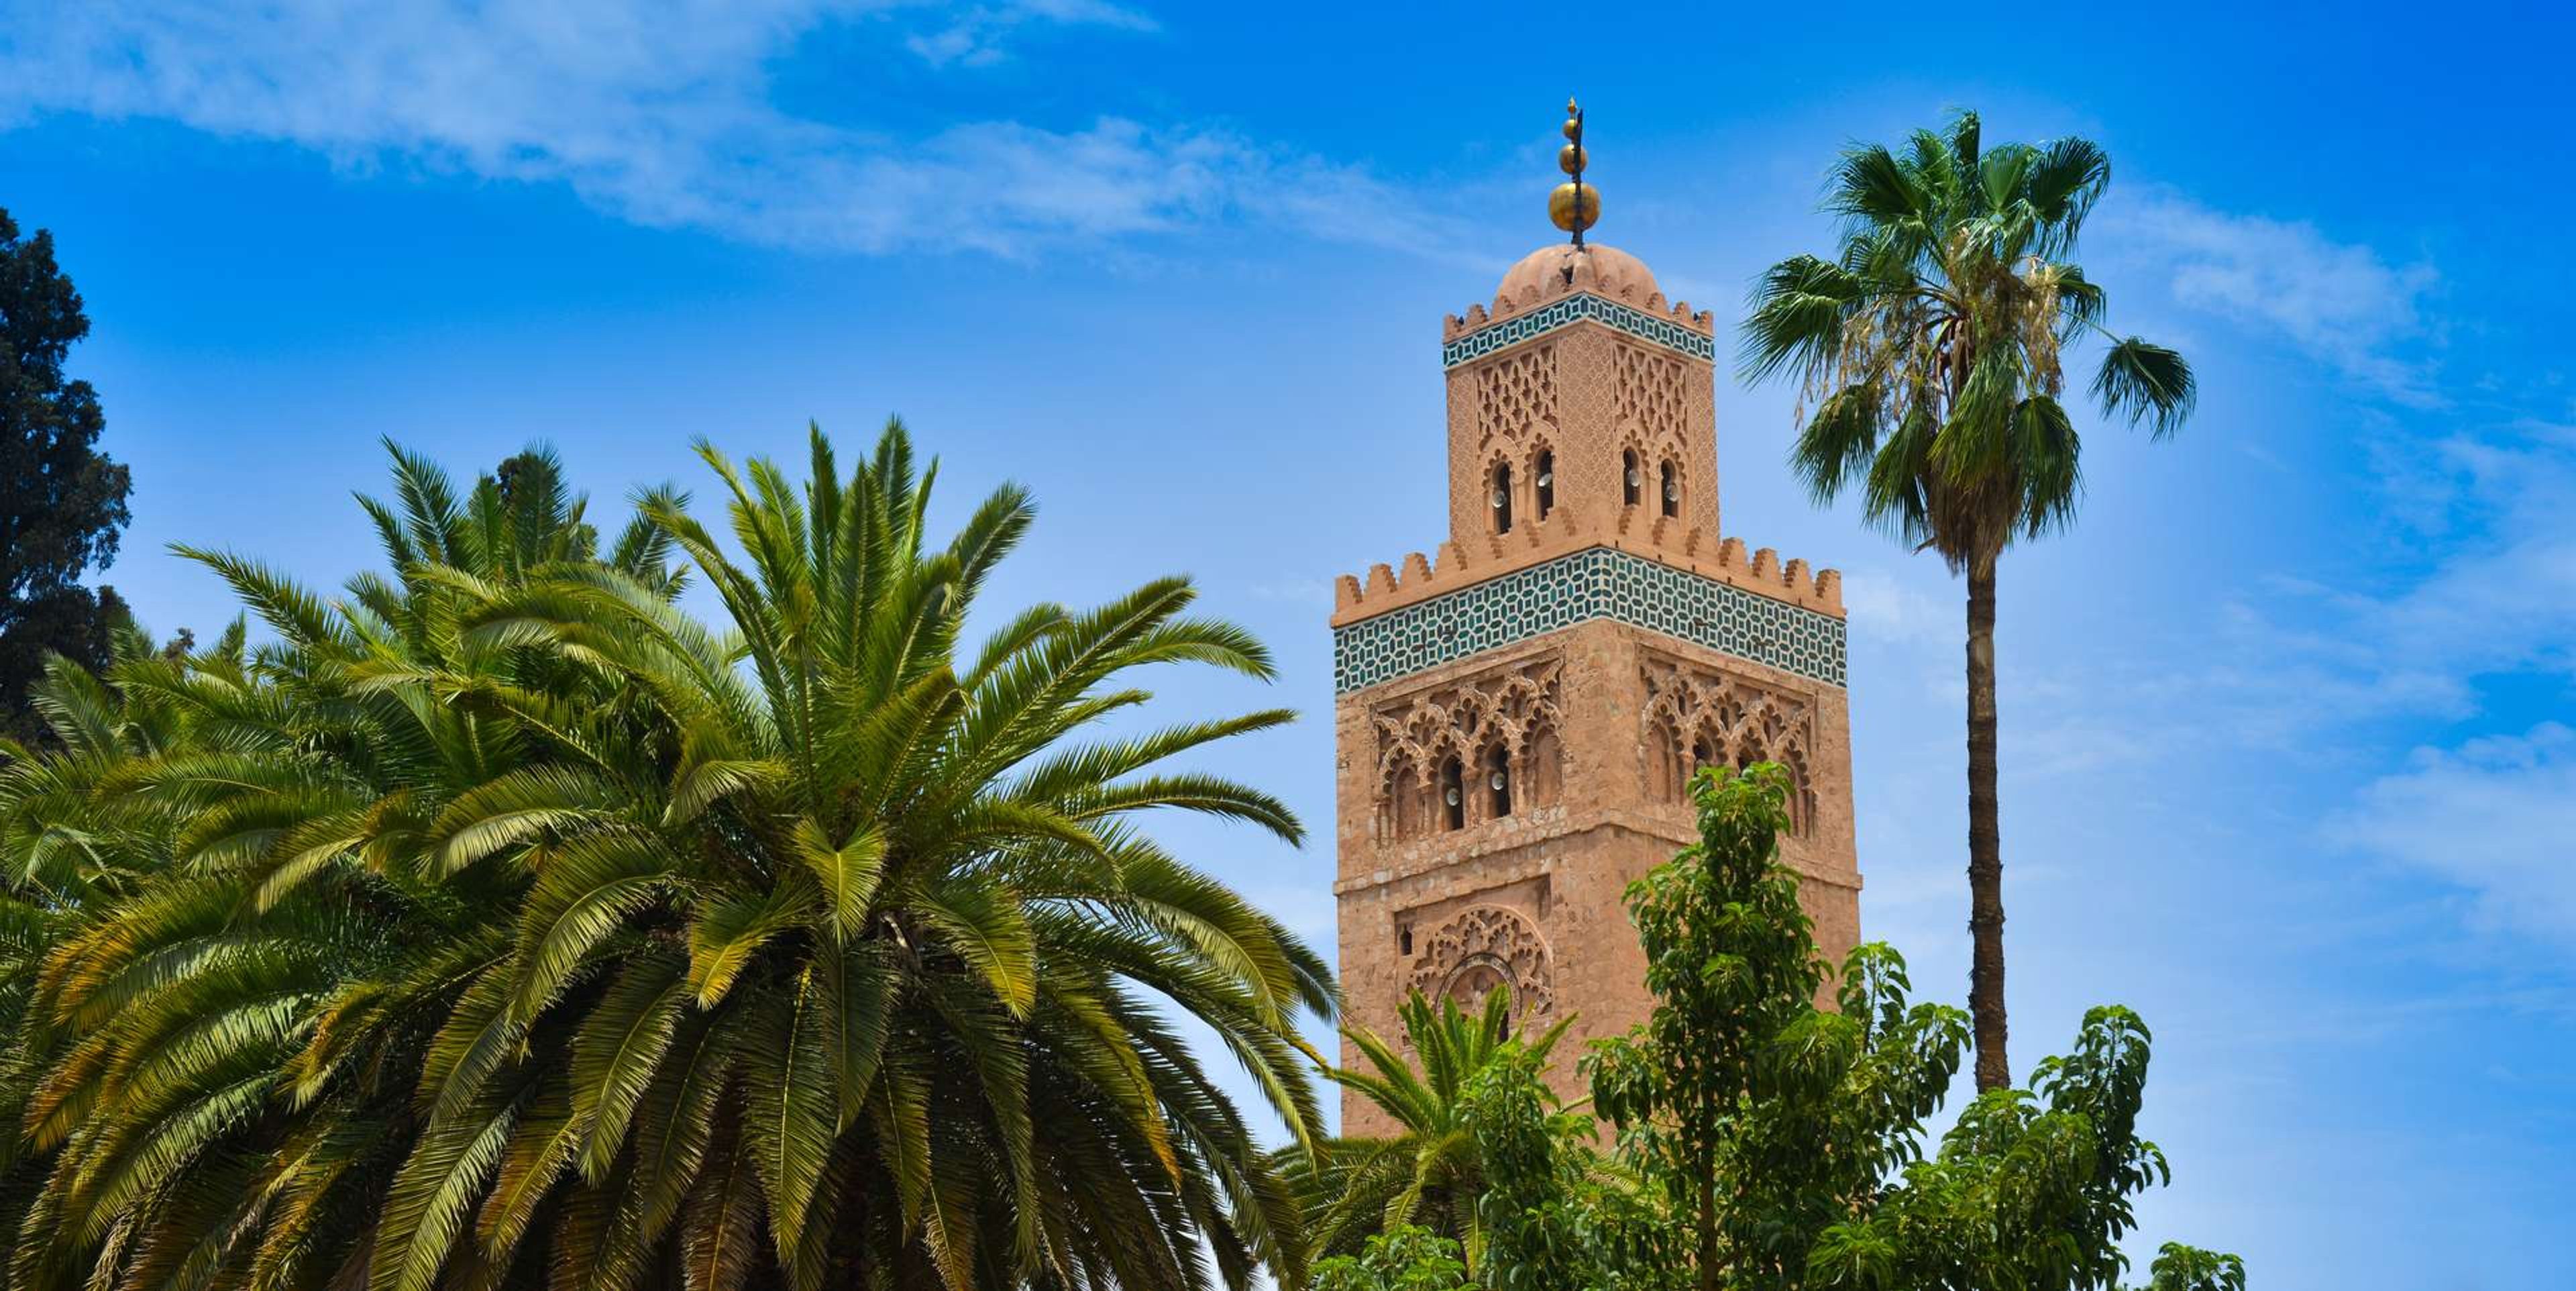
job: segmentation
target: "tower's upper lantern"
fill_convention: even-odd
[[[1584,142],[1584,114],[1577,101],[1569,97],[1563,133],[1568,141],[1559,152],[1559,167],[1569,178],[1550,193],[1549,208],[1552,223],[1571,234],[1569,243],[1539,249],[1517,263],[1505,276],[1496,295],[1503,300],[1521,300],[1575,290],[1590,290],[1606,296],[1642,302],[1659,294],[1653,275],[1640,260],[1615,248],[1586,245],[1585,232],[1598,224],[1601,211],[1599,189],[1584,179],[1589,157]]]
[[[1569,236],[1532,252],[1510,267],[1491,298],[1445,320],[1440,353],[1447,389],[1450,533],[1433,561],[1417,553],[1396,568],[1382,565],[1338,585],[1335,624],[1341,630],[1402,612],[1445,595],[1589,552],[1609,550],[1829,616],[1840,615],[1838,582],[1721,536],[1714,406],[1715,325],[1711,314],[1666,298],[1651,270],[1635,255],[1585,239],[1600,217],[1602,200],[1588,179],[1584,110],[1569,100],[1559,164],[1566,178],[1549,196],[1550,219]],[[1436,616],[1430,636],[1402,638],[1407,668],[1434,654],[1476,650],[1469,622]],[[1393,665],[1356,646],[1337,674],[1344,689],[1369,685]],[[1802,674],[1841,679],[1834,663]]]
[[[1598,188],[1588,181],[1584,111],[1569,98],[1559,165],[1568,178],[1548,195],[1551,221],[1569,234],[1569,240],[1538,248],[1512,266],[1499,283],[1489,312],[1482,305],[1447,320],[1443,364],[1452,368],[1580,317],[1588,317],[1703,361],[1713,358],[1713,327],[1710,315],[1664,299],[1654,274],[1640,259],[1616,248],[1587,242],[1585,234],[1599,223],[1602,205]],[[1500,323],[1563,302],[1547,319],[1524,319],[1507,328]]]
[[[1646,540],[1687,552],[1717,545],[1712,373],[1714,338],[1710,316],[1665,299],[1651,270],[1633,254],[1584,240],[1601,215],[1599,192],[1587,182],[1583,109],[1570,100],[1559,164],[1568,179],[1550,194],[1550,218],[1571,236],[1523,257],[1502,277],[1489,314],[1481,305],[1447,321],[1442,354],[1450,386],[1452,542],[1459,549],[1536,560],[1534,552]]]

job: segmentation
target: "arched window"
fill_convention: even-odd
[[[1680,514],[1681,488],[1678,474],[1673,463],[1667,459],[1661,466],[1660,500],[1663,516],[1676,517]]]
[[[1443,813],[1444,828],[1452,830],[1461,828],[1465,822],[1465,803],[1461,763],[1453,754],[1443,762],[1440,774],[1441,809]]]
[[[1497,818],[1508,816],[1512,811],[1512,784],[1507,752],[1504,746],[1498,743],[1490,749],[1484,760],[1485,786],[1489,794],[1490,817]]]
[[[1495,964],[1478,961],[1464,966],[1455,972],[1446,986],[1446,993],[1462,1010],[1472,1012],[1482,1009],[1493,992],[1503,992],[1507,1001],[1511,999],[1511,983],[1501,968]]]
[[[1498,464],[1494,469],[1491,480],[1490,503],[1494,517],[1495,533],[1500,534],[1509,533],[1513,524],[1511,470],[1508,464]]]
[[[1690,752],[1689,764],[1684,773],[1684,787],[1681,797],[1687,802],[1690,797],[1687,787],[1688,780],[1699,771],[1718,763],[1716,752],[1707,736],[1703,735],[1694,740]]]
[[[1422,833],[1426,817],[1425,800],[1417,765],[1404,755],[1398,753],[1391,762],[1385,775],[1383,789],[1386,798],[1385,827],[1391,840],[1412,839]]]
[[[1643,482],[1638,456],[1632,449],[1622,453],[1622,494],[1624,506],[1636,506],[1640,500]]]
[[[1683,764],[1680,737],[1666,719],[1658,718],[1650,724],[1647,745],[1647,770],[1648,784],[1660,800],[1670,802],[1678,799],[1678,788],[1687,772]]]
[[[1520,798],[1534,806],[1554,804],[1560,796],[1562,776],[1560,743],[1552,725],[1542,724],[1531,731],[1524,744],[1522,762],[1524,775],[1522,784],[1515,786]]]
[[[1536,499],[1537,519],[1545,521],[1552,510],[1554,502],[1553,483],[1553,451],[1542,451],[1537,458],[1534,482]]]

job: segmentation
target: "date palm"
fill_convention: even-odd
[[[0,1233],[14,1232],[38,1202],[52,1168],[54,1154],[17,1133],[48,1070],[63,1057],[73,1038],[47,1015],[36,996],[47,959],[168,869],[169,841],[187,819],[172,803],[129,792],[135,772],[190,740],[183,710],[155,700],[141,681],[173,682],[199,671],[239,676],[242,659],[242,624],[238,623],[204,653],[162,652],[130,622],[113,630],[108,676],[94,676],[64,657],[49,659],[42,679],[29,688],[29,702],[51,739],[39,751],[0,743],[0,1038],[0,1115],[12,1131],[0,1138]]]
[[[1994,640],[1997,562],[2007,546],[2069,526],[2079,497],[2080,438],[2063,400],[2066,351],[2097,338],[2105,344],[2088,390],[2104,415],[2168,436],[2188,417],[2196,392],[2191,368],[2176,351],[2105,329],[2106,296],[2071,259],[2086,217],[2110,180],[2108,155],[2083,138],[1982,147],[1977,116],[1967,112],[1940,131],[1918,131],[1902,149],[1856,145],[1831,170],[1825,207],[1843,220],[1840,249],[1832,259],[1797,255],[1770,268],[1755,289],[1742,343],[1741,372],[1750,382],[1788,374],[1801,383],[1800,426],[1790,462],[1821,503],[1856,491],[1866,517],[1917,549],[1937,552],[1967,583],[1968,758],[1973,1018],[1979,1088],[2008,1087]]]
[[[467,994],[424,1075],[437,1107],[379,1233],[378,1291],[424,1291],[454,1259],[467,1199],[512,1208],[474,1256],[506,1267],[551,1195],[557,1285],[656,1285],[677,1269],[692,1288],[866,1284],[900,1288],[1198,1288],[1215,1271],[1239,1288],[1263,1265],[1291,1284],[1304,1276],[1297,1213],[1238,1112],[1167,1019],[1167,1010],[1207,1025],[1302,1140],[1319,1122],[1292,1018],[1334,1006],[1327,968],[1279,924],[1155,845],[1130,819],[1156,807],[1215,813],[1296,840],[1301,828],[1276,799],[1218,777],[1155,768],[1210,743],[1289,720],[1276,709],[1115,737],[1083,732],[1148,700],[1131,674],[1156,663],[1200,663],[1267,678],[1267,653],[1236,627],[1190,615],[1187,583],[1160,579],[1092,611],[1034,606],[961,658],[960,637],[981,585],[1033,518],[1018,489],[995,492],[944,545],[926,531],[930,486],[898,425],[845,477],[819,432],[802,487],[766,460],[740,468],[702,447],[725,486],[741,559],[676,503],[646,509],[712,583],[732,631],[712,634],[664,606],[569,579],[501,591],[469,619],[616,672],[661,714],[669,763],[650,781],[602,765],[549,768],[498,781],[438,831],[466,852],[541,837],[511,959]],[[556,1018],[571,1026],[568,1066],[514,1060],[526,1037]]]
[[[198,551],[277,637],[246,653],[237,630],[202,657],[130,660],[59,705],[77,729],[119,731],[108,761],[100,737],[73,738],[42,773],[87,786],[50,835],[15,831],[5,840],[12,868],[37,876],[61,852],[47,838],[116,839],[128,879],[98,915],[64,928],[29,981],[37,1038],[69,1035],[23,1102],[29,1145],[52,1161],[49,1180],[20,1228],[12,1285],[182,1286],[216,1271],[245,1286],[303,1287],[363,1275],[379,1203],[420,1130],[414,1092],[442,1022],[478,971],[505,956],[526,876],[511,864],[451,867],[426,842],[457,797],[504,771],[553,758],[576,737],[606,747],[635,724],[609,676],[581,677],[458,613],[491,589],[580,567],[650,600],[676,591],[657,529],[634,524],[604,565],[551,457],[528,453],[463,497],[434,465],[396,452],[397,503],[362,502],[378,523],[394,577],[365,573],[327,600],[240,556]],[[497,695],[543,712],[550,725],[505,710]]]
[[[1461,1244],[1471,1274],[1482,1265],[1485,1240],[1476,1202],[1484,1184],[1480,1147],[1466,1107],[1469,1083],[1514,1043],[1510,992],[1495,990],[1478,1009],[1464,1010],[1446,994],[1434,1001],[1415,991],[1397,1008],[1410,1061],[1391,1041],[1362,1026],[1344,1031],[1367,1063],[1367,1069],[1332,1069],[1330,1079],[1361,1094],[1392,1120],[1397,1130],[1389,1137],[1329,1140],[1302,1166],[1301,1186],[1316,1213],[1312,1238],[1318,1256],[1357,1255],[1368,1237],[1417,1225]],[[1541,1065],[1564,1033],[1570,1018],[1521,1041]]]
[[[426,463],[401,458],[397,504],[371,505],[395,568],[327,601],[236,557],[204,554],[277,633],[246,674],[158,687],[198,737],[128,775],[128,789],[185,817],[165,844],[170,872],[50,951],[36,1006],[80,1041],[46,1070],[29,1117],[54,1179],[22,1226],[12,1285],[444,1288],[1185,1287],[1303,1277],[1299,1215],[1240,1114],[1174,1028],[1172,1012],[1206,1024],[1303,1139],[1318,1119],[1291,1016],[1334,1004],[1325,966],[1276,923],[1155,846],[1129,818],[1159,806],[1218,813],[1296,837],[1284,806],[1231,782],[1156,764],[1286,716],[1267,711],[1115,738],[1076,734],[1145,702],[1133,669],[1197,661],[1267,676],[1267,656],[1236,628],[1187,616],[1190,588],[1165,579],[1092,612],[1031,608],[963,661],[957,644],[977,588],[1030,522],[1026,498],[1004,489],[943,546],[926,532],[929,492],[899,428],[845,478],[817,435],[814,479],[800,491],[765,461],[739,472],[716,456],[746,568],[669,493],[641,498],[646,523],[603,559],[549,461],[526,459],[464,500]],[[712,631],[676,608],[663,554],[681,549],[712,578],[734,631]]]

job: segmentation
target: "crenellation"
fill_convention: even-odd
[[[1349,574],[1338,576],[1331,626],[1340,627],[1598,545],[1628,551],[1782,602],[1841,618],[1844,613],[1839,570],[1815,568],[1803,558],[1781,562],[1775,549],[1765,547],[1749,555],[1742,538],[1715,540],[1700,526],[1683,527],[1662,516],[1643,523],[1642,532],[1632,535],[1622,529],[1604,537],[1574,523],[1569,515],[1563,525],[1540,521],[1507,535],[1487,535],[1476,548],[1452,540],[1440,543],[1434,559],[1417,552],[1406,555],[1398,567],[1382,563],[1371,566],[1364,580]]]

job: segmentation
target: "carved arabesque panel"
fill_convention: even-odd
[[[1501,443],[1514,446],[1532,432],[1558,424],[1556,348],[1553,344],[1537,346],[1484,367],[1475,374],[1476,420],[1480,447]]]
[[[1613,421],[1638,428],[1649,440],[1667,439],[1688,443],[1690,398],[1685,367],[1679,359],[1632,345],[1620,344],[1613,347],[1613,365],[1616,378]]]
[[[1498,987],[1509,991],[1514,1014],[1522,1018],[1552,1016],[1555,1004],[1551,958],[1548,948],[1535,926],[1522,913],[1504,906],[1478,905],[1459,912],[1432,931],[1416,960],[1409,979],[1411,988],[1435,999],[1447,994],[1465,1008],[1481,1004],[1487,991]]]
[[[1815,719],[1811,703],[1804,696],[1651,652],[1643,664],[1646,699],[1642,711],[1641,741],[1646,753],[1645,775],[1655,796],[1664,801],[1681,802],[1687,777],[1700,765],[1740,767],[1767,760],[1786,766],[1794,780],[1790,808],[1793,832],[1805,833],[1815,815],[1812,770]]]
[[[1499,667],[1383,704],[1371,714],[1378,747],[1378,836],[1382,841],[1417,837],[1448,826],[1452,815],[1444,799],[1443,770],[1454,758],[1460,773],[1462,800],[1454,817],[1460,826],[1491,819],[1499,800],[1514,805],[1544,806],[1558,800],[1562,783],[1561,659],[1552,654]],[[1488,772],[1498,755],[1505,770],[1507,792],[1498,795],[1487,785],[1465,783],[1481,772]]]

